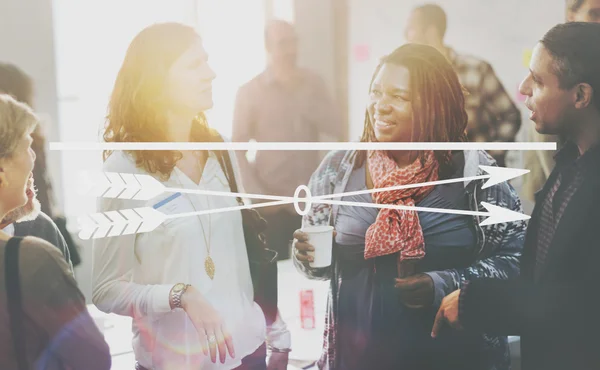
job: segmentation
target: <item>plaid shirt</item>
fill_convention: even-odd
[[[456,53],[453,49],[447,48],[448,57],[458,75],[460,82],[469,93],[465,102],[468,115],[467,133],[470,140],[476,142],[514,142],[521,125],[521,113],[511,99],[489,63],[474,57]],[[504,166],[505,151],[489,152],[496,160],[499,166]]]
[[[540,217],[536,254],[535,275],[538,278],[544,267],[549,248],[552,242],[554,234],[564,212],[572,198],[583,182],[584,178],[583,157],[579,157],[578,149],[575,145],[571,144],[564,148],[555,156],[562,168],[555,182],[544,200]]]
[[[516,278],[520,272],[520,258],[524,242],[526,223],[521,221],[480,227],[479,223],[484,220],[474,215],[474,224],[477,234],[479,252],[471,266],[428,273],[433,277],[435,292],[442,291],[442,298],[436,297],[434,305],[436,309],[444,296],[463,287],[469,280],[481,278],[492,278],[503,279]],[[325,268],[313,268],[298,261],[293,254],[293,260],[296,267],[307,278],[317,280],[331,280],[328,298],[324,337],[324,349],[318,365],[320,369],[337,370],[336,335],[336,328],[339,323],[337,309],[339,288],[341,284],[335,263],[336,253],[334,248],[334,264]],[[353,170],[356,152],[335,151],[328,154],[310,180],[309,186],[312,196],[320,196],[343,193]],[[469,202],[469,209],[476,211],[486,211],[479,203],[483,201],[522,213],[521,203],[514,189],[507,183],[502,183],[486,189],[480,189],[484,181],[480,180],[465,184],[465,192]],[[490,365],[483,370],[508,370],[510,366],[507,337],[499,337],[484,335],[482,339],[483,351]],[[308,214],[303,217],[303,226],[327,225],[335,222],[337,207],[320,203],[311,205]],[[477,176],[485,174],[478,165],[495,165],[495,161],[484,151],[465,151],[464,177]]]

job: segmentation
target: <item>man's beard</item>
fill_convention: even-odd
[[[34,191],[34,196],[30,199],[28,201],[25,205],[15,209],[10,212],[0,221],[0,225],[8,225],[17,222],[22,222],[35,220],[41,212],[41,205],[39,201],[36,196],[37,191],[32,188],[33,193]]]

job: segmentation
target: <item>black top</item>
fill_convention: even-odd
[[[460,321],[466,328],[499,335],[520,335],[522,364],[524,370],[533,369],[560,370],[567,369],[589,370],[600,368],[600,342],[596,328],[600,328],[598,282],[598,262],[600,258],[600,246],[598,240],[600,223],[600,145],[588,150],[580,159],[584,176],[583,181],[566,206],[550,242],[543,269],[538,278],[534,279],[538,238],[543,231],[541,215],[543,204],[557,178],[573,164],[566,153],[574,153],[572,146],[562,150],[557,159],[557,165],[542,190],[536,195],[536,205],[529,223],[521,266],[521,278],[510,280],[481,279],[472,281],[460,296]]]

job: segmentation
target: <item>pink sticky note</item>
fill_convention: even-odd
[[[364,44],[354,45],[354,57],[356,61],[360,62],[364,62],[368,60],[370,56],[370,49],[369,45]]]

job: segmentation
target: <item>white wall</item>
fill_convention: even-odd
[[[347,84],[346,41],[347,33],[346,26],[347,8],[348,0],[294,0],[294,21],[299,39],[299,64],[319,74],[324,80],[331,94],[336,101],[337,107],[342,114],[342,120],[347,123]],[[319,141],[335,141],[340,139],[323,135]],[[323,151],[322,155],[327,154]]]
[[[0,61],[12,63],[16,65],[32,77],[35,87],[34,105],[36,110],[41,117],[49,141],[59,140],[58,119],[56,71],[53,25],[52,0],[1,0],[0,5]],[[60,162],[58,153],[51,153],[48,157],[48,164],[55,189],[61,189]],[[62,194],[57,192],[57,202],[62,205]]]
[[[471,54],[485,59],[491,63],[506,88],[514,99],[519,82],[527,73],[522,61],[523,50],[532,48],[547,30],[564,19],[564,0],[439,0],[433,1],[443,7],[448,17],[447,44],[461,52]],[[364,112],[369,82],[379,57],[390,52],[404,42],[403,30],[407,17],[413,8],[426,2],[426,0],[350,0],[349,83],[349,103],[350,139],[356,139],[362,131]],[[358,45],[368,45],[371,54],[368,60],[360,62],[355,59],[353,48]],[[524,119],[524,125],[529,123]]]
[[[294,7],[295,13],[295,24],[299,39],[299,64],[316,72],[323,78],[332,92],[333,92],[335,81],[334,59],[335,59],[333,13],[332,2],[320,0],[297,0]]]
[[[197,27],[204,41],[204,46],[209,55],[209,64],[214,70],[217,76],[213,83],[213,94],[214,106],[207,114],[210,125],[224,135],[230,138],[232,134],[232,125],[235,97],[239,86],[253,78],[264,70],[266,56],[264,46],[264,30],[265,10],[263,0],[197,0],[198,16]]]

